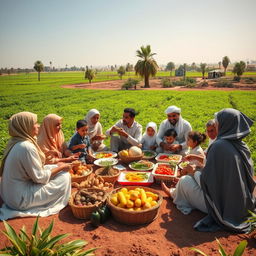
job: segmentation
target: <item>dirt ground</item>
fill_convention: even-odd
[[[71,233],[70,240],[75,239],[83,239],[89,242],[87,248],[98,247],[96,255],[105,256],[121,256],[119,255],[135,256],[139,255],[144,256],[161,256],[198,255],[189,248],[195,247],[200,249],[209,255],[218,255],[218,247],[215,238],[218,238],[228,253],[233,252],[238,243],[245,239],[248,243],[245,255],[256,255],[256,239],[252,237],[255,236],[256,232],[247,235],[243,234],[233,234],[225,232],[205,233],[198,232],[193,229],[193,224],[206,215],[196,210],[186,216],[177,210],[175,206],[169,198],[165,197],[160,209],[158,218],[148,225],[134,226],[129,226],[118,223],[112,218],[102,225],[97,228],[93,228],[89,221],[79,220],[74,217],[69,206],[63,209],[59,214],[47,217],[40,218],[39,223],[42,229],[46,228],[53,219],[55,223],[52,235],[67,233]],[[27,218],[19,218],[7,221],[18,231],[25,224],[27,228],[27,231],[31,231],[32,225],[36,217],[29,217]],[[2,233],[0,236],[0,249],[7,245],[7,240]],[[159,186],[155,185],[152,187],[164,195]],[[1,221],[0,230],[5,229]]]
[[[256,84],[248,84],[240,82],[235,82],[233,83],[235,87],[233,88],[218,88],[213,86],[217,83],[216,82],[215,80],[206,80],[208,84],[208,86],[207,87],[203,87],[189,88],[179,86],[168,88],[162,88],[161,81],[161,79],[150,79],[150,88],[143,88],[144,84],[143,80],[138,84],[137,89],[138,90],[176,90],[180,91],[195,90],[224,90],[228,91],[235,90],[256,90]],[[77,84],[64,85],[61,87],[65,88],[86,89],[90,89],[111,90],[120,90],[125,80],[112,80],[114,81],[92,82],[93,83]],[[201,78],[197,78],[196,81],[198,85],[203,81]],[[174,78],[171,80],[178,80],[181,78]],[[128,90],[132,90],[134,89],[130,89]]]

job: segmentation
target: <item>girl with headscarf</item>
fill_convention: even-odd
[[[64,139],[64,135],[61,129],[62,125],[62,117],[59,116],[55,114],[49,114],[44,118],[41,126],[39,132],[38,140],[38,144],[45,155],[47,164],[54,164],[60,162],[70,162],[74,160],[78,159],[78,154],[76,154],[72,155],[72,154],[67,148],[67,146]]]
[[[92,149],[95,151],[102,151],[107,150],[107,148],[104,144],[103,142],[106,137],[103,133],[102,130],[102,126],[100,122],[99,123],[100,115],[99,111],[95,109],[92,109],[86,114],[85,119],[88,124],[88,135],[90,139]]]
[[[71,168],[71,164],[63,164],[59,166],[44,166],[45,158],[44,154],[41,150],[36,141],[36,137],[38,134],[39,126],[37,123],[37,115],[29,112],[21,112],[12,116],[9,121],[9,133],[11,137],[8,143],[4,153],[0,170],[1,177],[1,184],[0,191],[4,204],[0,210],[0,218],[2,220],[19,216],[23,216],[34,215],[47,216],[58,212],[67,205],[71,191],[70,180],[70,176],[67,171]]]
[[[250,225],[245,222],[249,215],[248,210],[256,212],[256,200],[253,191],[256,184],[253,178],[254,171],[250,151],[246,144],[241,140],[249,135],[253,121],[238,110],[228,108],[221,111],[216,114],[216,121],[218,133],[217,139],[208,149],[206,165],[201,172],[194,172],[193,167],[189,166],[184,170],[190,175],[183,176],[178,183],[176,189],[172,190],[170,193],[177,208],[185,214],[189,214],[192,209],[198,209],[209,214],[205,218],[196,223],[195,228],[200,231],[215,231],[219,229],[223,229],[234,232],[242,233],[250,231]]]
[[[152,122],[149,122],[146,127],[146,131],[144,133],[142,137],[141,143],[142,145],[142,149],[145,150],[155,150],[157,148],[156,139],[157,131],[157,127],[156,123]]]

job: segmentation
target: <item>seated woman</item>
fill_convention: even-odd
[[[189,214],[194,209],[198,209],[209,214],[205,218],[196,223],[195,228],[200,231],[215,231],[219,229],[224,229],[228,231],[243,233],[249,231],[250,225],[245,222],[249,214],[247,210],[256,211],[255,198],[253,191],[256,184],[253,178],[253,165],[249,149],[242,139],[250,134],[250,127],[254,122],[240,111],[233,109],[224,109],[216,114],[216,126],[218,133],[217,139],[208,149],[206,164],[201,173],[197,171],[195,172],[191,166],[185,167],[185,173],[190,174],[182,177],[179,181],[176,188],[169,191],[163,183],[163,188],[166,193],[171,196],[178,209],[185,214]]]
[[[78,159],[79,154],[72,154],[70,150],[67,149],[67,146],[65,142],[63,133],[61,129],[62,127],[62,117],[59,116],[55,114],[48,114],[43,120],[42,124],[40,128],[37,142],[39,146],[44,153],[46,158],[45,163],[48,164],[55,164],[61,162],[70,162],[74,160]]]
[[[88,135],[90,139],[91,146],[94,152],[95,151],[101,151],[108,150],[106,146],[105,146],[103,142],[106,137],[103,133],[102,130],[102,126],[100,122],[99,123],[100,115],[99,111],[95,109],[92,109],[86,114],[85,119],[88,124]]]
[[[70,196],[71,188],[70,176],[68,172],[72,164],[64,164],[57,166],[44,166],[45,157],[37,143],[35,138],[38,134],[39,126],[37,123],[37,115],[29,112],[22,112],[12,116],[9,121],[9,133],[11,137],[5,150],[0,170],[0,175],[2,176],[0,190],[4,204],[0,210],[0,219],[4,220],[9,218],[33,215],[48,216],[57,213],[67,205]]]

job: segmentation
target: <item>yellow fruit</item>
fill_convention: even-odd
[[[134,201],[139,198],[139,192],[137,191],[135,191],[130,194],[130,199]]]
[[[128,192],[128,189],[126,188],[121,188],[123,189],[119,190],[125,194],[129,193]]]
[[[123,204],[124,205],[128,204],[127,203],[127,200],[123,192],[119,191],[121,192],[118,192],[118,198],[119,202]]]
[[[115,204],[113,205],[118,205],[119,202],[117,196],[112,196],[110,200],[111,200],[111,203]]]
[[[130,198],[130,194],[125,194],[126,199],[129,200]]]
[[[135,188],[135,192],[136,191],[140,192],[141,190],[141,188]]]
[[[127,205],[126,203],[127,208],[133,208],[134,206],[134,202],[130,200],[127,200]]]
[[[132,208],[128,208],[129,211],[134,211],[134,209]]]
[[[141,211],[141,208],[139,207],[135,207],[134,210],[137,211]]]
[[[147,201],[147,196],[144,189],[141,189],[141,202],[143,206]]]
[[[147,197],[146,201],[149,203],[151,203],[153,200],[153,198],[151,197]]]
[[[147,202],[146,202],[143,207],[143,209],[147,209],[151,208],[151,204]]]
[[[137,207],[141,207],[141,199],[137,198],[135,201],[135,206]]]
[[[126,205],[125,205],[121,203],[120,203],[116,206],[122,208],[126,208]]]
[[[156,201],[151,201],[151,203],[150,203],[152,207],[158,204]]]
[[[125,157],[129,156],[129,154],[127,150],[122,150],[121,152],[120,150],[120,155]]]
[[[152,192],[148,191],[146,193],[147,197],[152,197],[152,199],[156,201],[157,199],[158,201],[158,195]]]

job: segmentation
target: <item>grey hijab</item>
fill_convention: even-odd
[[[215,231],[219,229],[224,229],[229,231],[242,233],[249,231],[250,227],[249,223],[244,223],[248,216],[248,210],[255,211],[256,207],[255,198],[252,194],[256,184],[253,178],[253,163],[251,158],[249,149],[242,139],[250,133],[250,127],[254,122],[240,111],[233,109],[224,109],[216,114],[216,118],[218,123],[218,135],[217,139],[210,147],[207,154],[207,160],[206,165],[202,172],[201,179],[201,186],[204,193],[206,205],[208,210],[208,216],[202,220],[195,224],[195,228],[200,231]]]

